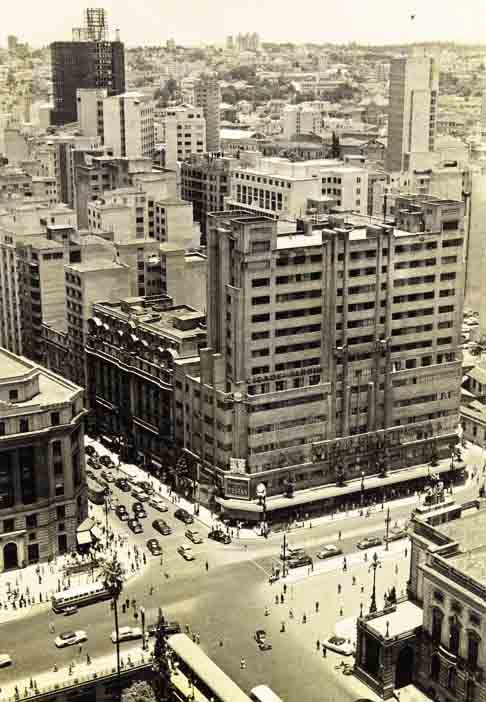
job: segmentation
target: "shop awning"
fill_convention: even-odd
[[[78,545],[87,545],[92,543],[92,536],[90,531],[83,531],[77,533],[77,541]]]
[[[92,530],[95,525],[95,521],[93,518],[89,517],[85,519],[84,519],[78,527],[77,529],[77,533],[84,532]]]

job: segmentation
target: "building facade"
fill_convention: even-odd
[[[182,161],[188,158],[193,154],[201,154],[206,152],[206,124],[202,108],[197,109],[191,106],[183,105],[164,109],[159,117],[162,127],[162,140],[165,144],[165,168],[176,169],[178,161]]]
[[[135,92],[128,92],[115,96],[106,98],[103,103],[104,143],[112,148],[115,156],[133,158],[152,158],[155,148],[154,125],[154,103],[150,96]]]
[[[271,220],[244,212],[213,213],[208,216],[208,349],[202,351],[199,376],[186,378],[192,411],[184,417],[184,446],[219,493],[218,501],[226,511],[260,513],[257,505],[241,507],[241,499],[254,500],[257,483],[264,482],[267,492],[266,510],[278,512],[302,504],[329,502],[354,490],[341,488],[363,475],[370,478],[364,489],[377,496],[385,493],[398,480],[404,484],[426,478],[429,462],[436,463],[448,455],[457,438],[461,374],[460,340],[463,280],[462,244],[463,240],[462,202],[410,198],[401,200],[395,227],[370,224],[367,218],[330,218],[326,226],[284,232]],[[283,496],[290,487],[303,491],[291,502]],[[455,475],[447,462],[440,466],[452,481]]]
[[[76,529],[87,515],[87,500],[85,491],[83,426],[84,414],[82,389],[62,378],[14,354],[0,350],[0,500],[0,572],[55,557],[76,547]]]
[[[220,131],[220,112],[221,94],[220,85],[217,76],[212,74],[204,74],[194,83],[192,104],[196,107],[202,108],[204,117],[206,122],[206,147],[208,152],[220,152],[220,147],[219,133]]]

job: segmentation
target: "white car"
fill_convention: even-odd
[[[180,555],[186,560],[189,561],[195,560],[195,556],[190,546],[187,546],[181,545],[177,550]]]
[[[12,664],[12,658],[7,654],[0,654],[0,668],[8,666]]]
[[[77,630],[75,631],[69,631],[61,633],[60,635],[56,637],[55,642],[56,647],[60,648],[75,645],[83,642],[88,639],[87,633],[83,630]]]
[[[142,638],[142,629],[139,627],[130,627],[127,626],[119,628],[119,635],[118,639],[120,642],[129,640],[140,639]],[[111,635],[111,639],[113,643],[117,643],[116,631],[113,631]]]
[[[316,554],[317,558],[322,560],[342,554],[342,550],[334,545],[325,545]]]
[[[323,641],[322,645],[328,649],[337,653],[347,656],[354,655],[355,651],[355,646],[343,637],[334,634]]]
[[[148,499],[148,504],[153,508],[161,512],[166,512],[168,511],[168,507],[162,497],[156,496],[151,496],[149,500]]]

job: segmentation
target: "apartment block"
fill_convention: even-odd
[[[426,482],[431,459],[448,480],[459,479],[448,461],[441,463],[457,439],[461,372],[460,336],[463,298],[463,202],[413,197],[398,200],[394,227],[357,216],[330,216],[327,223],[314,228],[303,222],[297,229],[242,210],[208,215],[208,348],[202,351],[199,374],[184,377],[190,394],[175,420],[183,419],[185,449],[196,464],[202,481],[227,513],[258,519],[262,509],[256,503],[241,508],[241,499],[255,500],[257,484],[264,482],[267,492],[266,510],[285,520],[302,507],[336,509],[360,489],[359,476],[365,476],[366,499],[383,500],[398,482],[412,491]],[[343,494],[342,486],[355,482]]]
[[[103,103],[104,145],[112,147],[115,157],[140,158],[152,158],[155,149],[154,134],[154,104],[150,96],[135,92],[128,92],[120,95],[106,98]]]
[[[283,137],[290,140],[294,135],[312,134],[320,134],[322,130],[322,117],[321,110],[317,107],[309,105],[288,105],[284,108],[282,117],[283,127]]]
[[[206,122],[202,110],[189,105],[182,105],[162,110],[159,119],[162,129],[162,140],[165,145],[165,168],[175,169],[178,162],[187,159],[193,154],[203,154],[206,150]]]
[[[164,243],[159,245],[161,283],[163,292],[170,295],[176,305],[185,305],[195,308],[205,314],[207,305],[206,301],[207,283],[207,256],[201,251],[187,251],[171,243]]]
[[[9,570],[57,557],[76,548],[76,529],[87,515],[88,509],[85,489],[83,425],[84,411],[82,389],[59,376],[4,349],[0,349],[0,522],[2,526],[2,541],[0,545],[0,571]]]
[[[104,99],[108,96],[108,90],[105,88],[86,88],[82,89],[78,89],[76,93],[77,109],[77,120],[83,136],[94,137],[98,137],[102,145],[104,142],[104,121],[103,117],[104,113],[103,106]]]
[[[221,92],[220,85],[216,74],[202,74],[199,79],[194,82],[193,91],[193,98],[191,102],[195,107],[202,108],[204,117],[206,124],[206,147],[208,152],[220,152],[220,146],[219,136],[220,126],[220,114]]]
[[[0,346],[14,353],[22,354],[22,314],[18,266],[15,239],[14,235],[8,231],[0,229]]]
[[[234,159],[225,157],[215,158],[211,154],[201,156],[193,155],[182,163],[180,167],[181,187],[181,198],[192,203],[194,220],[200,224],[202,241],[205,242],[206,230],[206,219],[209,212],[224,210],[225,198],[230,194],[230,173]]]

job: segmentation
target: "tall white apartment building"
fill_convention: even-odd
[[[7,231],[0,230],[0,346],[5,348],[14,353],[22,354],[22,342],[21,301],[19,283],[19,277],[16,253],[16,244],[14,235]]]
[[[103,103],[104,139],[104,144],[113,148],[113,156],[118,157],[138,158],[143,157],[152,158],[155,149],[154,134],[154,103],[150,97],[138,92],[128,92],[106,98]]]
[[[386,170],[391,171],[400,171],[407,168],[406,154],[416,152],[428,152],[434,150],[435,142],[438,93],[439,85],[439,73],[437,64],[433,58],[412,56],[392,59],[390,69],[388,144],[386,159]]]
[[[287,105],[284,109],[282,118],[283,124],[283,134],[284,138],[289,139],[294,135],[303,134],[317,134],[321,133],[322,121],[321,111],[315,107],[303,104],[305,105]]]
[[[231,183],[230,194],[226,201],[228,206],[237,208],[248,207],[256,212],[280,218],[294,218],[305,215],[312,209],[331,201],[341,209],[362,214],[367,213],[368,183],[368,173],[364,168],[348,165],[334,159],[315,159],[303,162],[293,162],[285,158],[273,157],[264,158],[259,152],[246,152],[241,154],[231,173]]]
[[[206,150],[206,122],[202,108],[198,108],[188,105],[183,105],[164,109],[159,117],[162,128],[162,139],[165,144],[165,168],[176,169],[178,161],[182,161],[194,154],[203,154]]]
[[[105,88],[96,88],[90,89],[86,88],[77,90],[77,115],[79,126],[83,136],[100,137],[102,144],[104,136],[104,111],[103,104],[108,95],[108,90]]]
[[[216,74],[202,74],[198,80],[194,82],[192,104],[203,109],[203,114],[206,121],[206,147],[209,152],[219,152],[220,148],[219,132],[220,128],[220,112],[221,94],[220,85]]]

